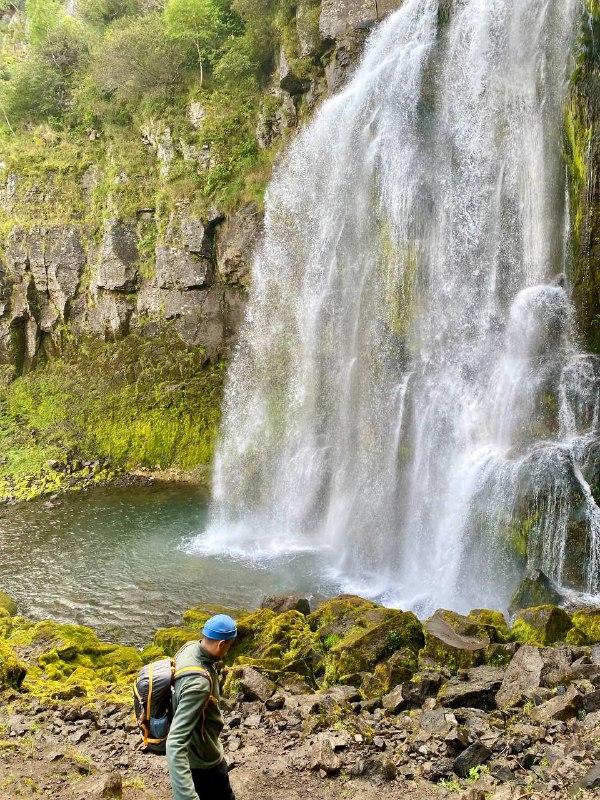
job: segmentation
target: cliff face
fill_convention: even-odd
[[[7,126],[0,139],[0,421],[0,440],[9,457],[0,466],[0,496],[21,498],[56,488],[56,465],[48,481],[48,463],[59,463],[64,474],[73,474],[78,454],[105,470],[126,467],[192,467],[210,462],[218,420],[224,371],[242,321],[252,256],[262,229],[262,195],[275,157],[300,124],[329,93],[342,85],[356,63],[371,27],[400,5],[400,0],[300,0],[296,3],[279,0],[243,17],[247,28],[264,24],[274,30],[273,59],[258,84],[246,81],[241,88],[211,78],[200,87],[197,75],[175,101],[145,103],[124,115],[116,95],[91,102],[74,91],[71,104],[84,103],[83,120],[68,125],[25,122],[18,128],[6,117]],[[8,4],[0,21],[1,47],[9,71],[28,45],[25,4]],[[40,392],[54,410],[50,416],[40,413]],[[64,4],[66,13],[77,16],[78,4]]]

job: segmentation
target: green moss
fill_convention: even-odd
[[[190,641],[198,640],[199,636],[198,631],[180,627],[172,627],[158,630],[154,635],[153,644],[169,656],[174,656],[183,645]]]
[[[567,635],[573,624],[568,614],[558,607],[551,605],[544,605],[530,608],[522,610],[512,626],[511,637],[513,641],[541,646],[546,646],[565,641]]]
[[[569,631],[565,640],[570,644],[577,645],[594,645],[600,643],[600,610],[593,608],[589,609],[581,609],[572,613],[571,618],[573,626]]]
[[[487,609],[475,609],[469,612],[468,617],[474,620],[481,627],[477,629],[481,631],[490,637],[490,641],[494,643],[504,643],[510,641],[510,631],[508,625],[504,616],[501,612]]]
[[[16,615],[17,611],[17,606],[15,602],[4,592],[0,592],[0,610],[6,611],[8,615],[12,616]]]
[[[0,639],[0,690],[11,688],[20,688],[26,673],[26,668],[18,659],[10,646]]]

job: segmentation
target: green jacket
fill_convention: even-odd
[[[207,769],[217,766],[223,759],[224,755],[219,736],[224,724],[218,701],[220,697],[218,676],[214,666],[216,660],[203,650],[198,641],[184,649],[176,660],[176,672],[187,667],[201,667],[209,671],[212,677],[212,692],[217,702],[210,701],[205,705],[211,690],[209,677],[193,672],[176,678],[173,699],[174,715],[166,745],[167,761],[175,800],[198,800],[191,774],[191,768]],[[205,707],[204,716],[201,710]]]

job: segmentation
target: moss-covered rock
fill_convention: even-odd
[[[218,614],[226,614],[232,617],[236,620],[249,614],[248,610],[231,609],[221,606],[209,604],[204,604],[187,610],[183,614],[183,620],[185,627],[195,630],[201,630],[207,620],[211,617]]]
[[[509,604],[509,613],[512,615],[516,614],[520,609],[524,609],[536,607],[544,605],[559,605],[563,599],[561,594],[551,581],[544,573],[539,570],[529,570],[521,581],[514,593]]]
[[[324,602],[308,617],[308,623],[311,629],[316,632],[322,641],[334,636],[343,637],[355,626],[357,619],[362,618],[369,611],[381,608],[376,603],[354,595],[340,595]]]
[[[456,673],[459,669],[468,669],[486,663],[488,649],[496,637],[500,638],[501,634],[496,626],[479,620],[474,617],[466,617],[454,612],[440,609],[424,624],[425,644],[420,654],[420,662],[423,667],[438,665],[443,666]]]
[[[504,643],[510,641],[510,630],[505,617],[501,612],[487,609],[474,609],[468,613],[468,618],[476,621],[479,625],[484,626],[487,633],[493,643]]]
[[[329,650],[326,659],[329,677],[343,682],[345,676],[361,671],[370,672],[374,670],[379,662],[389,658],[399,650],[410,651],[415,655],[414,665],[416,665],[416,656],[424,641],[421,623],[413,613],[379,607],[366,610],[363,614],[356,617],[354,626],[342,639]]]
[[[565,641],[568,633],[573,626],[571,619],[565,611],[553,605],[543,605],[522,610],[515,621],[511,633],[511,638],[517,642],[541,646],[545,646]]]
[[[102,642],[91,629],[82,626],[64,625],[50,621],[43,621],[36,624],[15,616],[5,644],[29,664],[23,686],[29,694],[45,699],[65,699],[80,697],[93,701],[100,699],[130,701],[132,679],[142,665],[140,654],[135,648]]]
[[[20,688],[26,674],[26,667],[18,659],[15,653],[5,642],[0,639],[0,690],[11,688]]]
[[[162,650],[167,655],[172,657],[176,654],[178,650],[188,642],[199,639],[199,631],[190,628],[180,627],[171,627],[156,631],[153,640],[153,644]]]
[[[9,616],[13,616],[17,614],[17,605],[8,594],[0,591],[0,612],[5,611]]]
[[[576,611],[571,614],[571,619],[573,626],[567,633],[566,640],[569,644],[580,645],[592,645],[600,643],[600,609],[596,608],[584,608]]]

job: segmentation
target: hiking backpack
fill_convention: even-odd
[[[191,666],[176,670],[176,660],[183,650],[195,642],[190,642],[178,651],[175,657],[162,659],[143,666],[138,672],[133,688],[135,718],[143,740],[140,744],[141,751],[162,755],[166,754],[166,742],[173,716],[173,692],[175,681],[183,675],[194,673],[204,675],[210,682],[209,695],[200,712],[203,719],[206,706],[211,700],[216,700],[213,691],[213,679],[208,669],[198,666]]]

